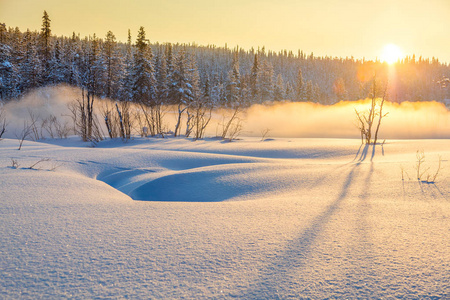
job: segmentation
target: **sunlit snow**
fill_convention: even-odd
[[[134,139],[124,144],[121,140],[103,141],[95,149],[75,137],[65,140],[26,141],[19,152],[16,139],[0,140],[0,220],[2,236],[0,244],[0,296],[7,299],[38,298],[151,298],[168,299],[229,298],[260,299],[293,298],[448,298],[450,277],[449,228],[450,144],[449,140],[393,140],[377,146],[361,146],[359,140],[331,139],[271,139],[262,142],[259,138],[247,138],[229,143],[211,139],[195,142],[185,139]],[[416,151],[423,148],[430,174],[436,170],[441,155],[443,168],[433,184],[416,180]],[[31,165],[43,158],[50,158],[30,169]],[[12,159],[20,165],[12,168]]]

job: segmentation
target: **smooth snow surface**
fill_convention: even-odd
[[[136,139],[124,144],[120,141],[103,141],[94,149],[72,137],[66,140],[26,141],[19,152],[17,139],[0,140],[0,223],[2,236],[0,242],[0,299],[94,298],[173,299],[231,298],[246,299],[309,298],[425,298],[446,299],[450,298],[450,140],[419,140],[389,141],[383,145],[360,147],[360,140],[324,139],[278,139],[262,142],[253,137],[229,143],[211,139],[195,142],[184,139]],[[440,155],[443,167],[434,184],[416,180],[416,150],[425,150],[425,163],[421,168],[431,174],[437,170]],[[39,170],[27,168],[42,158],[50,158],[36,165]],[[18,169],[11,167],[13,158],[19,165]]]

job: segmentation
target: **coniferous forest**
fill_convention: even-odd
[[[342,100],[355,100],[365,98],[370,90],[370,82],[374,75],[389,82],[390,102],[442,100],[450,97],[448,82],[450,75],[450,65],[439,62],[437,58],[407,57],[392,67],[379,61],[361,60],[350,58],[317,57],[312,53],[285,51],[275,52],[262,48],[246,50],[237,47],[233,49],[211,45],[205,46],[190,44],[150,43],[143,26],[138,33],[128,32],[128,41],[124,43],[117,41],[113,32],[109,31],[102,37],[95,35],[83,38],[78,35],[56,37],[52,35],[50,17],[44,12],[41,31],[26,31],[0,24],[0,99],[5,100],[19,97],[33,88],[64,83],[83,88],[92,95],[126,101],[161,102],[168,104],[176,104],[181,101],[190,101],[195,97],[204,97],[216,106],[231,106],[237,101],[245,105],[275,101],[307,101],[329,104]],[[389,79],[390,68],[395,68],[395,80]]]

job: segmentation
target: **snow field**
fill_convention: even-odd
[[[249,299],[304,298],[448,298],[450,287],[449,199],[450,147],[448,140],[421,140],[391,141],[375,147],[360,147],[359,140],[321,139],[278,139],[264,142],[250,138],[230,143],[213,140],[194,142],[184,139],[135,139],[124,145],[121,141],[105,141],[92,149],[73,138],[61,141],[26,142],[21,150],[17,152],[18,140],[0,140],[0,220],[2,236],[0,244],[0,296],[5,299],[52,298],[237,298]],[[442,157],[443,168],[435,184],[419,183],[415,178],[416,151],[423,148],[431,173],[437,167],[438,155]],[[25,168],[42,158],[52,159],[38,165],[42,170],[30,170]],[[11,168],[11,157],[21,165],[16,169]],[[401,166],[411,178],[401,179]]]

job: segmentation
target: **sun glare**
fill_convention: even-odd
[[[381,58],[381,60],[388,63],[388,64],[392,64],[398,61],[403,55],[403,54],[400,48],[397,46],[393,44],[388,44],[384,46],[383,51]]]

